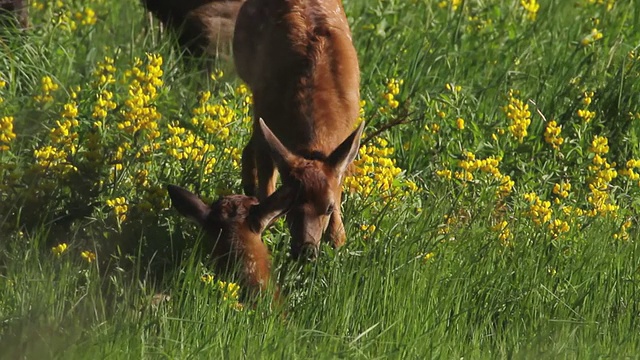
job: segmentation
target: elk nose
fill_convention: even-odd
[[[305,260],[312,261],[316,259],[318,257],[319,253],[319,248],[313,244],[304,244],[301,249],[300,255],[300,259]]]

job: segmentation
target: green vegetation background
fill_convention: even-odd
[[[238,159],[250,130],[251,96],[226,63],[210,64],[214,75],[206,77],[198,60],[182,60],[169,33],[161,34],[136,1],[30,1],[32,28],[23,32],[3,29],[0,45],[0,227],[0,358],[358,358],[635,357],[640,350],[638,288],[640,269],[638,249],[640,96],[640,9],[632,0],[508,1],[344,0],[362,70],[362,114],[368,125],[356,172],[345,181],[344,215],[349,243],[337,252],[325,246],[317,263],[300,265],[287,261],[288,235],[281,221],[263,236],[273,253],[274,267],[288,294],[284,309],[273,309],[263,300],[255,308],[238,306],[233,288],[216,277],[198,255],[199,231],[170,209],[164,184],[181,184],[211,199],[220,194],[241,192]],[[171,300],[157,305],[156,292],[170,294]]]

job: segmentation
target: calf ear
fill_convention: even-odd
[[[295,201],[296,197],[294,190],[288,187],[282,186],[271,195],[264,200],[259,204],[252,207],[249,215],[248,222],[251,230],[256,233],[261,233],[279,217],[285,214],[292,206]]]
[[[192,220],[197,222],[201,225],[204,225],[210,213],[210,207],[201,200],[198,196],[183,188],[173,185],[168,185],[167,189],[172,202],[173,207],[182,215]]]
[[[340,179],[347,168],[355,158],[358,153],[360,145],[360,141],[365,124],[364,120],[358,128],[345,139],[327,158],[326,163],[334,169],[334,170]]]
[[[281,174],[287,174],[293,166],[296,156],[287,149],[273,133],[266,124],[262,118],[259,119],[259,124],[265,140],[269,147],[271,156],[275,163],[278,170]]]

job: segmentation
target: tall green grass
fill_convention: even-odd
[[[225,103],[235,115],[229,137],[209,136],[217,162],[211,175],[195,164],[173,161],[160,149],[153,153],[148,179],[149,187],[178,182],[210,198],[222,193],[241,192],[239,173],[225,147],[241,149],[250,134],[242,119],[246,105],[236,87],[240,84],[226,63],[223,79],[211,80],[194,61],[183,60],[169,33],[159,34],[136,2],[74,1],[31,7],[33,28],[19,33],[2,30],[0,79],[6,82],[0,116],[12,116],[16,136],[9,151],[0,152],[0,202],[0,358],[440,358],[633,358],[640,351],[638,293],[640,258],[638,251],[639,182],[621,174],[606,184],[608,199],[620,207],[615,212],[590,216],[562,210],[567,206],[591,211],[589,183],[594,180],[592,141],[595,135],[607,137],[610,151],[602,156],[619,172],[640,155],[640,8],[627,1],[549,1],[541,3],[535,20],[530,20],[519,1],[419,1],[344,0],[361,66],[363,108],[368,134],[404,116],[406,121],[380,134],[396,151],[390,156],[401,170],[390,192],[347,193],[343,207],[349,243],[337,251],[324,245],[319,260],[309,264],[292,263],[287,257],[289,235],[280,221],[263,236],[273,253],[274,269],[286,296],[282,307],[270,303],[268,296],[239,310],[216,287],[201,280],[210,270],[197,249],[203,235],[169,208],[166,194],[157,195],[161,204],[148,213],[135,211],[148,192],[130,180],[144,164],[128,151],[120,178],[109,180],[118,141],[144,142],[115,132],[104,135],[105,163],[96,173],[84,172],[85,180],[48,174],[28,175],[35,160],[32,151],[44,145],[77,84],[81,145],[93,130],[91,114],[98,91],[92,88],[97,65],[106,55],[115,59],[116,74],[122,74],[147,52],[162,56],[163,83],[153,104],[162,115],[158,126],[164,137],[171,120],[195,132],[189,122],[201,91],[210,90],[213,104]],[[458,171],[468,151],[480,159],[500,157],[499,170],[516,183],[507,196],[497,196],[500,181],[480,171],[468,182],[436,175],[440,170]],[[517,90],[532,112],[527,136],[520,142],[511,137],[503,107],[509,103],[509,89]],[[548,221],[537,225],[526,192],[550,202],[554,218],[566,222],[570,230],[554,235]],[[60,14],[83,13],[88,7],[96,11],[97,22],[70,30]],[[556,151],[544,140],[545,127],[552,119],[560,123],[565,143]],[[52,102],[43,105],[36,102],[44,75],[61,85]],[[402,79],[397,109],[390,108],[382,96],[390,79]],[[106,201],[122,196],[130,206],[127,220],[121,223]],[[118,106],[107,119],[117,119],[127,96],[126,83],[117,82],[112,89]],[[551,189],[563,180],[573,184],[569,197],[561,198]],[[592,98],[588,108],[597,114],[587,123],[575,114],[585,107],[584,97]],[[596,27],[604,36],[586,45],[581,43]],[[51,248],[63,243],[69,248],[58,257]],[[84,250],[98,255],[91,263],[79,255]],[[56,185],[48,191],[38,192],[45,179]],[[500,239],[502,220],[510,232],[507,240]],[[170,301],[153,301],[157,292],[170,295]],[[465,129],[457,129],[457,117],[465,120]],[[416,182],[416,191],[406,181]]]

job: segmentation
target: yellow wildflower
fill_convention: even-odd
[[[555,183],[553,189],[553,193],[559,197],[563,198],[567,198],[569,196],[569,192],[571,189],[571,184],[568,182],[563,182],[559,183]]]
[[[594,153],[597,154],[605,154],[609,152],[608,140],[606,137],[602,137],[597,135],[595,135],[590,147],[589,146],[589,151]]]
[[[521,6],[525,9],[527,19],[531,21],[535,21],[536,19],[539,8],[539,3],[535,0],[521,0],[520,2]]]
[[[52,247],[51,252],[57,257],[59,257],[67,250],[68,246],[66,243],[61,243],[56,246]]]
[[[598,30],[597,28],[593,28],[590,33],[581,40],[581,44],[584,46],[587,46],[603,38],[603,33]]]
[[[562,130],[562,126],[557,124],[555,120],[553,120],[548,123],[544,133],[544,138],[547,143],[551,145],[553,149],[558,150],[560,146],[564,143],[564,139],[559,136]]]
[[[56,84],[50,76],[44,76],[41,80],[41,93],[33,98],[40,103],[47,103],[53,101],[53,97],[51,94],[57,90],[58,90],[59,86],[60,85]]]
[[[516,92],[510,89],[509,94],[509,104],[503,108],[503,110],[511,121],[511,123],[508,128],[512,135],[521,143],[527,134],[527,129],[531,122],[531,114],[529,110],[528,104],[526,104],[521,100],[516,97]]]
[[[14,118],[11,116],[6,116],[1,118],[0,119],[0,151],[8,151],[12,142],[17,137],[13,130],[13,124]]]
[[[565,221],[560,219],[554,219],[554,220],[550,222],[547,228],[549,229],[551,233],[554,238],[559,236],[564,233],[569,232],[570,228],[569,224]]]
[[[119,222],[124,222],[127,216],[128,206],[125,197],[117,197],[117,198],[106,200],[106,204],[113,209],[116,216]]]
[[[201,276],[201,281],[206,284],[211,284],[213,282],[214,276],[210,274],[205,274]]]
[[[81,252],[81,256],[86,262],[91,263],[96,260],[96,254],[93,252],[87,250]]]

